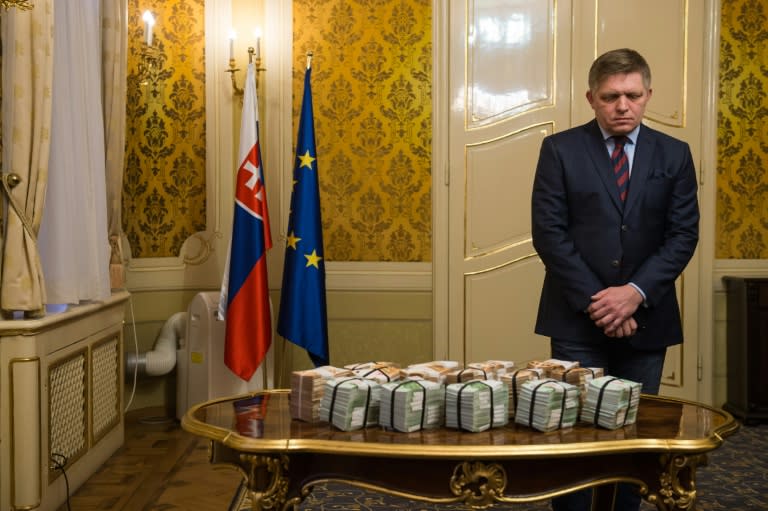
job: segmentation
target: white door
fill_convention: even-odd
[[[465,362],[506,358],[518,362],[550,356],[548,339],[532,333],[544,269],[532,246],[530,230],[530,195],[540,143],[546,135],[587,121],[594,116],[585,98],[588,67],[598,54],[616,47],[633,47],[645,56],[652,68],[654,95],[645,117],[649,125],[690,142],[695,160],[699,161],[702,91],[702,52],[706,2],[658,0],[598,2],[594,0],[452,0],[446,9],[435,2],[436,47],[441,48],[436,59],[435,200],[435,355]],[[663,394],[696,399],[697,385],[698,261],[694,258],[678,284],[683,310],[686,345],[669,351],[663,377]],[[448,31],[447,40],[440,41],[442,30]],[[441,118],[448,126],[441,130]]]

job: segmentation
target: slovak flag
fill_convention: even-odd
[[[272,330],[266,260],[266,252],[272,245],[268,215],[267,200],[258,134],[258,104],[256,93],[254,64],[249,63],[245,82],[238,157],[239,163],[236,179],[232,237],[219,300],[219,318],[226,320],[224,361],[231,371],[247,382],[264,359],[271,344]]]

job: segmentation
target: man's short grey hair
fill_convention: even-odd
[[[638,72],[642,75],[643,84],[646,89],[650,89],[651,83],[651,73],[649,65],[643,57],[637,51],[626,48],[609,51],[599,56],[593,63],[589,72],[588,81],[589,89],[594,92],[604,80],[610,76]]]

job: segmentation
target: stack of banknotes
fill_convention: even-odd
[[[308,422],[320,422],[319,409],[327,380],[338,377],[355,376],[351,370],[329,366],[322,366],[314,369],[291,372],[291,397],[289,406],[291,417]]]
[[[363,428],[372,425],[378,425],[380,401],[381,385],[373,380],[356,377],[346,377],[328,380],[325,384],[325,389],[320,405],[320,421],[328,422],[342,431],[350,431]]]
[[[445,386],[439,383],[426,380],[404,380],[397,382],[385,383],[381,385],[379,423],[383,427],[403,432],[409,432],[440,427],[444,424]]]
[[[638,406],[642,387],[641,383],[609,376],[604,376],[590,381],[587,387],[587,395],[581,411],[581,420],[609,429],[616,429],[636,422]]]
[[[457,383],[446,385],[445,407],[446,427],[476,432],[506,425],[509,419],[508,405],[509,401],[507,386],[499,380],[481,380],[464,383]]]
[[[571,427],[578,421],[580,404],[579,397],[580,392],[578,386],[548,378],[538,380],[531,380],[522,384],[515,414],[515,423],[524,425],[543,432],[553,431],[558,429]]]

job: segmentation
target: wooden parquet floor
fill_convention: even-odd
[[[208,464],[208,442],[182,430],[178,421],[165,419],[162,415],[162,410],[145,409],[127,413],[125,421],[125,441],[123,446],[84,484],[69,498],[69,506],[63,504],[58,511],[161,511],[178,510],[219,511],[227,509],[240,481],[240,475],[234,468]]]

